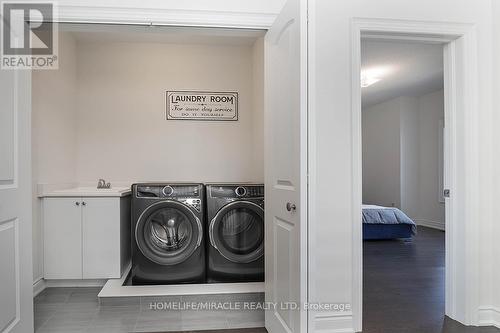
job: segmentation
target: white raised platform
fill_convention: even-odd
[[[159,285],[135,286],[124,285],[126,279],[130,270],[130,265],[121,279],[112,279],[108,280],[98,295],[99,298],[129,297],[152,296],[169,296],[190,295],[213,294],[226,294],[249,293],[263,293],[265,286],[263,282],[235,283],[222,283],[200,284]]]

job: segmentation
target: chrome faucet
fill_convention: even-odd
[[[108,183],[103,179],[99,179],[98,182],[97,189],[107,189],[111,188],[111,183],[108,182]]]

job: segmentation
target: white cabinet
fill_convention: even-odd
[[[46,198],[43,203],[44,221],[44,277],[47,279],[82,279],[82,264],[81,209],[81,198]]]
[[[84,206],[82,206],[82,270],[84,280],[97,277],[112,277],[113,273],[120,270],[120,262],[119,258],[120,244],[120,238],[115,236],[119,234],[117,230],[120,212],[119,207],[119,200],[115,199],[101,198],[84,198]]]
[[[43,199],[44,259],[44,279],[96,279],[119,278],[125,269],[130,256],[130,222],[129,213],[130,197],[48,197]]]

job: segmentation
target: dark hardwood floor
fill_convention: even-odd
[[[168,332],[164,332],[167,333],[268,333],[266,329],[264,328],[245,328],[241,329],[232,329],[214,330],[210,330],[192,331],[188,331]]]
[[[473,333],[500,332],[500,330],[490,327],[467,327],[444,316],[445,258],[445,232],[419,226],[418,234],[413,241],[409,242],[396,240],[382,241],[365,241],[363,248],[364,267],[363,314],[363,333],[390,333],[394,332],[403,333],[415,332],[422,333]]]

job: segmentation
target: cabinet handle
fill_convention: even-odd
[[[80,202],[75,202],[75,205],[78,206],[80,205]]]
[[[85,206],[86,206],[86,202],[82,202],[82,205]]]

